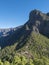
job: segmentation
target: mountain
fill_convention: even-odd
[[[17,43],[17,40],[21,38],[23,36],[26,36],[27,37],[32,31],[34,31],[43,35],[49,37],[49,18],[48,13],[45,14],[40,11],[35,9],[36,10],[31,11],[29,15],[29,20],[22,26],[14,28],[6,29],[0,29],[0,45],[2,48],[6,46],[14,44],[16,41]],[[24,37],[24,38],[25,38],[25,37]]]
[[[4,58],[8,59],[6,57],[10,58],[9,57],[10,55],[10,57],[18,53],[21,55],[24,55],[28,58],[34,58],[32,59],[37,58],[39,58],[40,59],[44,57],[48,59],[49,59],[49,13],[45,13],[47,14],[41,12],[41,11],[34,9],[36,10],[31,11],[29,15],[29,20],[23,25],[19,27],[14,28],[11,30],[10,28],[10,32],[9,29],[4,31],[4,30],[3,29],[3,33],[6,32],[5,33],[6,36],[3,35],[5,34],[2,34],[1,33],[2,36],[0,38],[0,45],[2,49],[1,48],[0,57],[1,58],[3,59]],[[7,33],[9,34],[7,35],[6,35]],[[7,32],[5,31],[7,31],[9,32]]]
[[[0,29],[0,37],[3,37],[9,35],[18,29],[22,27],[20,25],[19,27],[11,28],[4,29]]]

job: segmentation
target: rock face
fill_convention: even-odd
[[[29,15],[29,19],[27,23],[25,24],[28,25],[28,28],[34,31],[42,34],[49,37],[49,13],[45,14],[40,11],[36,10],[32,10],[34,11],[31,11]]]

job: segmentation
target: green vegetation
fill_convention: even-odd
[[[23,46],[21,46],[21,48],[17,50],[16,49],[17,45],[15,42],[15,44],[4,48],[0,50],[0,60],[1,58],[0,63],[0,65],[49,65],[49,39],[46,37],[40,34],[33,32],[26,38],[26,41],[24,38],[23,44],[26,44]],[[20,42],[22,40],[21,38]],[[18,42],[17,42],[18,44],[20,43]],[[1,61],[1,60],[2,60],[3,61]]]
[[[33,56],[37,58],[40,58],[44,56],[48,58],[49,56],[49,50],[48,52],[49,48],[49,39],[46,37],[40,34],[37,34],[35,32],[31,33],[31,34],[28,41],[27,40],[28,45],[27,43],[28,47],[28,49],[32,52]]]
[[[32,59],[28,59],[24,56],[18,55],[16,56],[14,56],[12,60],[12,62],[6,61],[4,61],[4,62],[0,60],[0,65],[49,65],[49,59],[45,58],[45,57],[42,59],[36,59],[38,58]]]

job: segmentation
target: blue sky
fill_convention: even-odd
[[[43,12],[49,12],[49,0],[0,0],[0,28],[7,28],[16,27],[23,24],[28,20],[30,11],[34,9],[37,9],[42,11]]]

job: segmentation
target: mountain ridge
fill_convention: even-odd
[[[22,36],[22,42],[24,38],[28,37],[28,34],[29,36],[32,31],[33,31],[37,33],[39,33],[45,36],[49,37],[49,16],[46,14],[45,14],[38,10],[34,10],[30,12],[29,16],[29,20],[23,25],[22,26],[10,29],[8,29],[12,32],[7,32],[7,36],[6,37],[6,29],[2,30],[2,32],[5,32],[4,34],[2,33],[2,35],[4,36],[0,37],[0,45],[2,48],[9,45],[12,45],[18,41],[19,41],[19,38],[20,40]],[[15,30],[15,31],[14,32],[14,30]],[[10,34],[9,35],[9,33],[10,33]]]

